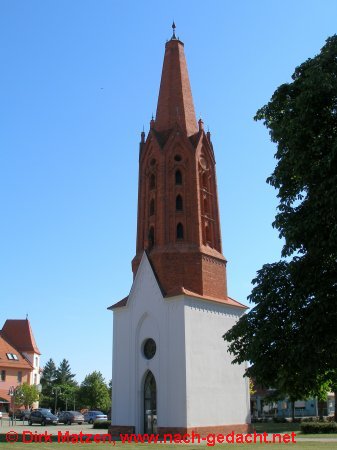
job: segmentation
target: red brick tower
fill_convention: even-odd
[[[202,120],[197,123],[184,52],[184,45],[175,35],[173,25],[173,36],[166,44],[156,116],[150,123],[150,130],[146,139],[144,131],[141,135],[139,165],[138,218],[136,255],[132,262],[133,273],[136,274],[143,251],[147,251],[148,256],[163,292],[166,297],[183,293],[223,301],[231,301],[227,296],[226,261],[222,253],[215,164],[213,148],[209,132],[205,133]]]

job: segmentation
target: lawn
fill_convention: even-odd
[[[272,449],[279,450],[291,447],[295,450],[337,450],[337,434],[326,434],[304,435],[299,432],[300,424],[296,423],[261,423],[254,424],[254,428],[257,433],[287,433],[296,432],[296,439],[301,439],[293,444],[268,444],[267,448],[272,447]],[[5,440],[5,435],[2,431],[0,435],[0,450],[7,450],[11,449],[16,450],[50,450],[51,448],[68,450],[76,448],[80,448],[84,450],[87,448],[85,443],[76,443],[75,448],[73,443],[60,443],[56,442],[48,443],[30,443],[27,448],[28,443],[22,442],[22,437],[20,433],[18,442],[8,444]],[[123,443],[119,441],[115,443],[98,443],[98,449],[105,450],[116,448],[116,450],[138,450],[148,444]],[[200,444],[163,444],[165,443],[150,444],[152,449],[162,448],[168,445],[171,450],[182,449],[193,450],[214,448],[208,445],[204,442]],[[247,449],[251,448],[257,450],[266,448],[266,444],[218,444],[214,446],[218,450],[225,445],[230,448],[233,447],[238,449],[245,445]],[[87,430],[90,432],[100,434],[106,433],[106,430]],[[97,443],[91,441],[89,449],[96,448]],[[322,438],[325,442],[320,442]],[[334,440],[329,442],[330,438]]]
[[[288,433],[293,431],[297,433],[300,431],[300,423],[294,423],[290,422],[284,423],[264,422],[266,423],[253,423],[252,426],[253,430],[254,430],[259,433],[267,432],[268,433]]]

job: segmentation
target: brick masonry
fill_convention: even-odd
[[[201,427],[158,427],[158,434],[162,435],[167,434],[184,434],[186,433],[191,434],[192,432],[197,433],[202,437],[206,437],[209,434],[227,434],[232,432],[237,433],[246,433],[250,432],[252,428],[250,424],[236,424],[232,425],[213,426]]]
[[[127,426],[111,425],[108,429],[108,431],[111,436],[119,439],[121,433],[122,434],[131,434],[135,433],[135,427],[133,426]]]
[[[171,39],[166,46],[156,119],[151,121],[150,130],[146,139],[143,132],[140,145],[137,240],[137,252],[132,264],[134,276],[138,268],[143,251],[146,250],[161,287],[166,296],[180,288],[184,288],[201,296],[225,300],[227,296],[226,261],[222,253],[215,164],[213,149],[210,134],[204,132],[203,123],[200,119],[197,126],[184,51],[184,44],[177,39]],[[179,195],[182,204],[177,209],[177,199]],[[178,227],[183,230],[183,236],[179,236]]]
[[[232,432],[237,433],[247,433],[251,432],[252,428],[251,424],[235,424],[233,425],[212,426],[202,427],[158,427],[157,433],[161,436],[165,434],[180,434],[182,435],[187,433],[191,434],[192,432],[197,433],[202,437],[205,437],[209,434],[227,434]],[[108,431],[111,436],[115,438],[119,439],[120,434],[135,434],[135,426],[125,426],[111,425]]]

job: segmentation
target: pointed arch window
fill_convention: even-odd
[[[182,211],[183,209],[183,200],[181,195],[178,195],[176,198],[176,211]]]
[[[157,433],[157,423],[155,419],[157,416],[157,391],[156,382],[153,374],[150,370],[146,375],[144,382],[144,432],[148,434]]]
[[[183,225],[180,223],[177,224],[176,235],[177,239],[181,239],[180,240],[184,239],[184,232]]]
[[[148,249],[151,250],[154,245],[155,242],[154,227],[151,227],[149,231],[148,238],[149,246],[148,244]]]
[[[155,203],[154,199],[151,199],[150,203],[149,214],[151,216],[153,216],[155,212]]]
[[[182,185],[182,174],[180,170],[177,170],[175,173],[175,184],[178,185]]]
[[[204,198],[204,212],[205,214],[209,213],[209,207],[207,198]]]
[[[208,177],[206,172],[205,171],[202,175],[202,187],[207,190],[208,190]]]
[[[156,183],[156,179],[155,174],[151,174],[150,177],[149,185],[151,190],[154,189],[155,189]]]
[[[211,237],[210,228],[207,224],[205,227],[205,229],[206,243],[210,245],[211,243]]]

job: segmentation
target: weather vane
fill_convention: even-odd
[[[175,23],[173,20],[172,26],[173,32],[172,39],[176,39],[175,31],[176,27]]]

